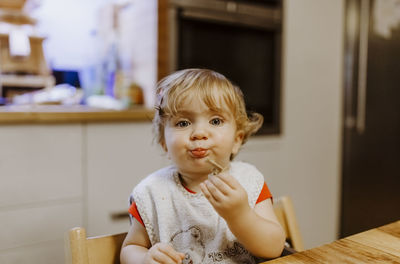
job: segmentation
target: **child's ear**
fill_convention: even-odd
[[[232,154],[235,155],[238,153],[241,146],[243,142],[244,135],[244,131],[240,130],[236,132],[236,134],[233,147],[232,150]]]

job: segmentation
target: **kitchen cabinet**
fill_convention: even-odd
[[[0,125],[0,168],[1,174],[0,197],[0,263],[63,263],[63,241],[64,233],[69,227],[83,224],[83,210],[84,206],[82,176],[82,126],[77,124],[71,125]]]

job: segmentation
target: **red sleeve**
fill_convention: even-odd
[[[132,202],[132,203],[128,211],[129,211],[130,214],[140,223],[144,226],[144,224],[142,219],[137,209],[136,203],[134,202]]]
[[[267,185],[266,184],[265,182],[258,198],[256,202],[256,204],[261,202],[267,199],[272,198],[272,195]]]

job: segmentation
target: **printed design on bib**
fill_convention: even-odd
[[[222,263],[234,261],[235,263],[252,264],[256,263],[255,259],[251,254],[244,246],[237,242],[233,242],[226,246],[225,250],[210,252],[208,251],[206,260],[206,251],[204,243],[204,236],[202,230],[197,226],[190,226],[189,228],[177,232],[171,237],[170,242],[173,246],[176,251],[181,252],[185,254],[185,258],[182,263],[185,264],[217,263]]]
[[[208,254],[208,258],[212,260],[213,263],[217,263],[222,261],[226,259],[231,259],[236,261],[237,263],[250,264],[256,263],[253,257],[244,247],[244,246],[237,242],[234,242],[232,246],[230,248],[229,246],[223,251],[216,252],[212,252]]]
[[[182,263],[185,264],[194,264],[203,263],[205,256],[205,247],[203,241],[203,236],[200,228],[196,226],[192,226],[185,230],[179,231],[171,237],[170,242],[174,245],[174,249],[185,254],[185,258]]]

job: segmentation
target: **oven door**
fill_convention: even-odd
[[[234,1],[206,0],[169,0],[169,31],[170,67],[171,72],[179,68],[177,63],[178,53],[178,42],[180,38],[179,32],[180,26],[180,21],[183,19],[229,24],[234,27],[239,26],[277,31],[281,31],[281,23],[282,19],[280,1],[271,1],[267,4],[262,5],[258,4],[245,3]]]
[[[278,4],[265,5],[253,4],[246,2],[238,2],[215,0],[199,0],[193,1],[171,0],[169,9],[170,27],[170,71],[188,68],[206,68],[214,70],[223,74],[235,84],[239,86],[244,93],[247,110],[261,113],[264,117],[264,124],[260,131],[261,134],[276,134],[280,132],[280,92],[281,28],[281,10]]]

